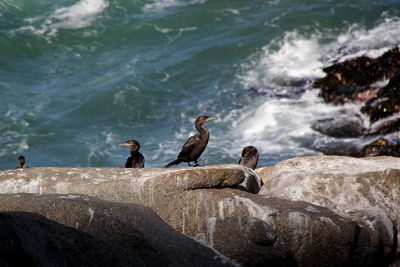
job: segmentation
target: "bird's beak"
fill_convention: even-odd
[[[210,117],[205,120],[206,121],[208,121],[213,120],[217,117]]]
[[[122,143],[118,145],[122,146],[131,146],[131,144],[127,143]]]

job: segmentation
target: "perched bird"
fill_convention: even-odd
[[[23,157],[22,155],[18,157],[19,165],[17,168],[17,169],[20,168],[29,168],[25,161],[24,155]]]
[[[140,145],[137,141],[133,140],[130,140],[123,143],[119,145],[124,146],[129,146],[131,147],[130,152],[131,156],[128,158],[127,159],[125,164],[125,168],[144,168],[145,163],[145,159],[143,155],[139,152],[140,146]]]
[[[239,164],[245,166],[254,170],[256,167],[258,162],[259,154],[256,148],[252,146],[247,146],[243,148],[243,149],[241,157],[238,163]]]
[[[213,117],[201,116],[196,119],[195,125],[196,129],[201,133],[190,137],[185,143],[182,148],[176,160],[171,162],[165,166],[167,168],[173,165],[176,165],[182,162],[187,162],[188,166],[192,166],[190,162],[194,161],[195,165],[193,166],[198,166],[197,160],[201,155],[206,147],[208,143],[209,137],[209,132],[207,128],[203,127],[203,123],[211,120],[216,119]]]

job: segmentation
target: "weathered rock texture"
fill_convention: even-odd
[[[150,209],[142,206],[105,201],[86,196],[72,195],[45,195],[23,194],[12,194],[8,195],[0,195],[0,211],[21,211],[30,213],[0,214],[0,259],[10,250],[16,255],[26,255],[26,259],[32,259],[37,266],[165,266],[232,266],[230,260],[216,253],[211,249],[180,233],[175,231]],[[9,238],[18,246],[11,246]],[[47,218],[31,215],[35,213]],[[53,258],[52,254],[62,256]],[[11,261],[19,260],[15,256]]]
[[[379,230],[374,231],[370,228],[339,215],[326,208],[299,201],[295,201],[257,195],[235,189],[221,187],[236,187],[248,175],[252,175],[245,169],[236,165],[215,166],[166,170],[162,169],[142,169],[48,168],[0,171],[0,188],[3,193],[12,193],[29,192],[34,193],[83,194],[98,197],[106,200],[138,204],[150,207],[169,224],[177,230],[190,236],[213,232],[207,226],[207,219],[215,217],[223,220],[228,217],[253,217],[268,223],[275,231],[286,247],[288,253],[298,266],[373,266],[379,263],[387,263],[392,259],[395,248],[393,229],[379,223]],[[239,223],[236,227],[240,228],[240,222],[233,220],[232,223]],[[213,242],[225,241],[213,238]],[[277,256],[281,255],[278,249]]]
[[[390,157],[358,158],[330,156],[313,156],[287,160],[276,165],[274,170],[260,192],[261,195],[277,197],[294,200],[301,200],[329,208],[346,217],[351,218],[363,224],[372,231],[378,230],[380,234],[379,239],[386,235],[388,244],[392,243],[391,236],[395,236],[397,230],[393,228],[393,222],[400,230],[400,158]]]
[[[52,266],[56,267],[67,266],[71,267],[76,266],[146,266],[143,260],[139,256],[125,248],[115,243],[100,239],[90,235],[47,219],[37,214],[18,212],[2,212],[0,215],[0,265],[4,267],[31,266]]]
[[[287,266],[296,265],[290,259],[286,248],[276,234],[272,227],[263,221],[254,217],[243,216],[241,217],[232,217],[220,218],[212,217],[207,220],[207,231],[205,235],[206,242],[219,251],[233,260],[241,263],[246,266],[263,266],[267,265],[276,266]]]

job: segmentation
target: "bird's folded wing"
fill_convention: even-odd
[[[179,155],[178,154],[178,158],[186,156],[191,152],[196,144],[197,143],[199,142],[199,138],[196,134],[195,136],[191,136],[185,143],[183,146],[181,151]]]

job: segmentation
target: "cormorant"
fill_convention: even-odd
[[[245,146],[247,147],[243,148],[242,155],[241,159],[239,160],[238,164],[245,166],[254,170],[256,167],[258,162],[259,154],[256,148],[252,146]]]
[[[24,155],[23,157],[22,155],[18,157],[19,165],[17,168],[17,169],[20,168],[29,168],[25,161]]]
[[[130,140],[123,143],[119,145],[125,146],[129,146],[131,147],[130,152],[131,156],[128,158],[127,159],[125,164],[125,168],[144,168],[145,163],[145,159],[143,155],[139,152],[138,152],[140,148],[140,144],[135,140]]]
[[[196,129],[201,133],[190,137],[185,143],[182,148],[176,160],[171,162],[165,166],[167,168],[173,165],[176,165],[182,162],[187,162],[188,166],[192,166],[190,162],[194,161],[195,165],[193,166],[198,166],[197,160],[201,155],[206,147],[208,143],[209,137],[209,132],[207,128],[203,127],[203,123],[211,120],[216,119],[213,117],[201,116],[196,119],[195,125]]]

